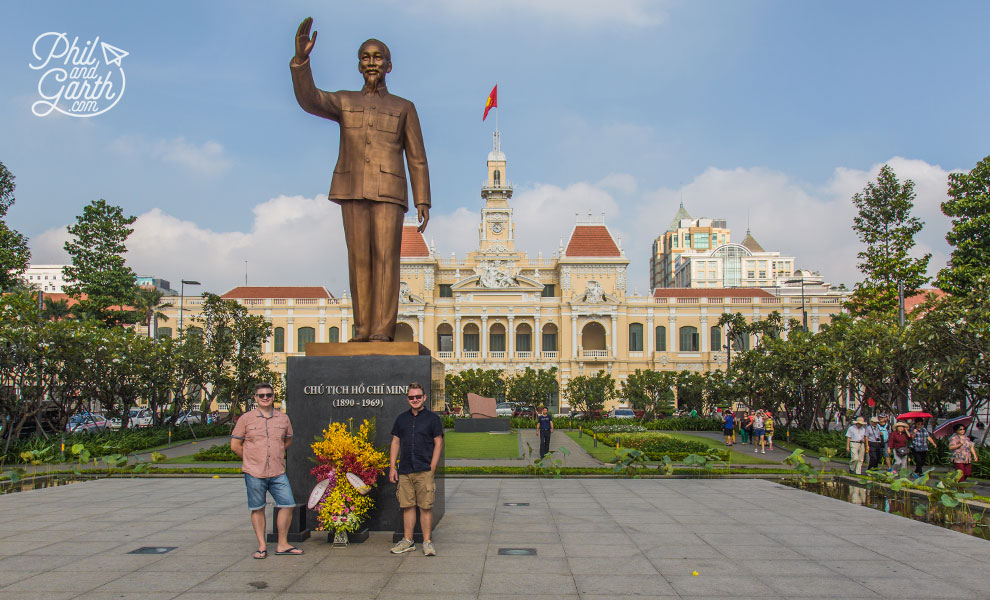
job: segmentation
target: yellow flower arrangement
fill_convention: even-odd
[[[329,479],[331,483],[316,509],[319,530],[331,530],[351,532],[358,530],[366,515],[374,505],[374,498],[362,495],[347,481],[346,474],[352,473],[360,478],[366,485],[373,486],[388,464],[388,455],[373,446],[371,441],[374,436],[374,422],[365,419],[355,433],[351,433],[348,426],[341,422],[330,423],[323,433],[323,437],[311,445],[319,464],[311,471],[319,479]]]

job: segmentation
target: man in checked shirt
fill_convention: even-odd
[[[278,537],[275,555],[302,555],[303,551],[288,544],[287,537],[293,511],[296,505],[285,470],[285,453],[292,440],[292,428],[288,416],[274,408],[274,390],[270,383],[259,383],[255,388],[254,398],[257,408],[240,416],[231,435],[231,449],[242,458],[242,469],[247,489],[248,507],[251,512],[251,520],[259,545],[252,558],[261,559],[267,558],[267,545],[265,537],[266,521],[265,509],[267,492],[271,494],[276,504]]]

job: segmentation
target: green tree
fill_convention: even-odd
[[[688,370],[683,370],[677,373],[676,381],[677,397],[677,405],[678,409],[687,411],[696,410],[700,413],[703,413],[705,408],[705,377],[702,373]]]
[[[936,285],[943,290],[957,296],[969,294],[979,280],[990,273],[990,155],[981,161],[969,173],[954,173],[949,175],[948,184],[949,199],[941,204],[942,212],[952,219],[952,227],[945,238],[953,248],[949,265],[939,272]]]
[[[135,310],[135,314],[137,321],[145,325],[148,329],[148,336],[153,337],[155,327],[152,326],[159,321],[167,321],[169,317],[158,309],[172,306],[172,303],[162,303],[163,293],[157,289],[136,287],[132,304]]]
[[[674,399],[674,389],[677,379],[676,373],[669,371],[642,370],[637,369],[621,383],[621,394],[630,404],[633,409],[644,411],[647,419],[657,418],[662,414],[668,414],[672,412]]]
[[[46,320],[57,321],[67,318],[71,313],[68,301],[64,299],[54,300],[49,297],[44,297],[43,302],[43,307],[41,317]]]
[[[615,382],[611,375],[602,370],[591,376],[577,376],[569,381],[565,392],[572,410],[584,411],[584,418],[590,418],[593,412],[602,410],[606,402],[614,399],[616,390]]]
[[[0,161],[0,292],[9,290],[22,283],[21,277],[29,264],[31,256],[27,238],[6,224],[6,214],[15,201],[14,192],[15,188],[14,177],[4,164]]]
[[[858,253],[858,266],[865,278],[856,285],[850,301],[850,310],[857,315],[876,314],[893,316],[898,306],[898,284],[903,283],[905,296],[915,295],[928,280],[926,273],[931,254],[913,258],[910,254],[915,244],[914,236],[923,228],[922,220],[911,215],[915,197],[914,183],[907,179],[902,185],[889,165],[883,165],[875,183],[870,181],[863,191],[854,195],[852,199],[858,210],[852,227],[866,248]]]
[[[246,407],[245,403],[251,398],[256,383],[266,381],[278,386],[280,382],[262,354],[262,343],[272,334],[272,325],[263,316],[251,316],[245,307],[235,301],[225,300],[215,294],[205,293],[200,315],[192,320],[202,327],[202,335],[186,335],[186,331],[179,334],[190,344],[202,343],[202,368],[193,382],[207,392],[202,407],[208,407],[215,401],[230,402],[230,415],[240,414]]]
[[[506,397],[511,400],[530,404],[536,407],[545,406],[549,408],[553,398],[558,391],[557,368],[553,366],[549,369],[534,369],[527,367],[524,372],[509,378],[506,384]]]
[[[77,217],[77,223],[67,228],[73,239],[65,243],[65,248],[72,260],[72,265],[64,267],[64,276],[69,283],[64,290],[79,302],[78,312],[88,314],[107,325],[132,321],[132,311],[123,309],[134,299],[135,275],[125,262],[126,240],[133,230],[131,226],[137,218],[124,215],[123,210],[101,199],[86,206],[82,215]]]
[[[445,378],[445,394],[454,407],[466,405],[467,393],[473,393],[484,397],[493,398],[500,401],[506,397],[506,384],[503,370],[485,369],[469,369],[456,373],[448,373]]]

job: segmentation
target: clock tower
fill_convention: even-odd
[[[514,253],[514,225],[512,219],[512,210],[508,202],[512,195],[513,190],[506,173],[506,158],[500,147],[500,133],[496,130],[493,135],[493,145],[487,159],[487,180],[481,191],[481,195],[485,202],[482,212],[482,217],[479,229],[479,248],[482,253],[491,254]]]

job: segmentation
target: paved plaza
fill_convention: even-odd
[[[990,542],[761,480],[447,479],[447,511],[434,536],[439,556],[427,559],[419,552],[390,556],[391,534],[377,533],[367,542],[333,550],[321,534],[300,545],[307,553],[300,557],[271,556],[263,561],[250,558],[255,543],[248,520],[243,482],[238,478],[110,479],[0,496],[0,599],[121,598],[160,599],[283,598],[287,599],[380,598],[703,598],[990,598]],[[176,546],[164,556],[127,554],[140,546]],[[499,548],[533,548],[536,556],[499,556]]]

